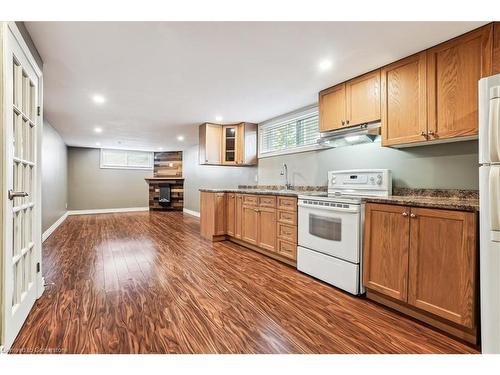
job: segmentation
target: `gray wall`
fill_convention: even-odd
[[[154,171],[114,169],[100,169],[100,149],[88,148],[68,147],[68,210],[142,207],[148,207],[148,186],[144,178],[152,176]]]
[[[327,185],[327,171],[339,169],[374,168],[385,168],[393,170],[393,186],[419,188],[439,188],[478,189],[478,141],[466,141],[446,144],[422,146],[402,149],[397,149],[381,147],[379,142],[324,150],[259,159],[258,176],[259,184],[283,184],[283,180],[279,173],[283,162],[287,163],[292,185]]]
[[[184,208],[199,212],[199,188],[231,188],[236,187],[241,184],[256,184],[257,167],[237,167],[207,166],[199,165],[198,158],[198,144],[184,151],[183,156],[183,173],[185,178],[184,193]]]
[[[67,148],[63,140],[57,132],[48,122],[44,122],[42,144],[42,233],[46,230],[53,224],[66,212],[67,194]]]

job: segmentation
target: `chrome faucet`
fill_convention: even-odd
[[[281,176],[284,176],[285,180],[285,190],[287,190],[291,189],[292,185],[289,183],[288,176],[288,168],[286,163],[283,163],[283,165],[282,169],[280,173]]]

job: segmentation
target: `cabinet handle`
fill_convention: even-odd
[[[343,119],[341,122],[342,126],[346,125],[345,124],[345,122]]]
[[[428,136],[428,133],[423,131],[420,133],[421,136],[426,137]]]
[[[412,218],[416,218],[417,216],[413,213],[411,213],[410,216]]]
[[[346,124],[348,125],[349,124],[349,120],[346,120]]]
[[[429,131],[427,134],[430,136],[435,136],[435,132],[433,131]]]
[[[403,212],[402,215],[402,216],[407,217],[408,215],[408,213],[407,212]]]

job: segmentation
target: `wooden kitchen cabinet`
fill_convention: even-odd
[[[258,213],[259,213],[258,226],[259,224],[258,239],[258,245],[259,247],[272,252],[276,251],[277,244],[276,227],[276,208],[265,207],[259,206]]]
[[[381,105],[380,92],[380,70],[377,70],[351,80],[346,83],[346,121],[345,126],[351,126],[374,122],[380,120],[381,116],[380,105]]]
[[[478,135],[478,79],[492,74],[492,53],[493,25],[490,24],[427,50],[428,127],[429,140],[437,139],[441,140],[458,137]]]
[[[335,130],[345,127],[368,123],[380,120],[380,69],[335,86],[324,90],[319,93],[320,132]]]
[[[259,214],[257,206],[250,206],[244,204],[242,208],[242,240],[253,245],[257,246],[259,241],[258,236],[259,226]]]
[[[236,195],[233,193],[226,193],[226,234],[231,236],[235,236],[236,220]]]
[[[235,124],[226,125],[206,123],[199,126],[199,163],[206,165],[248,166],[257,164],[257,124],[243,122]]]
[[[201,192],[200,195],[200,231],[202,236],[211,240],[218,240],[223,239],[226,233],[226,214],[225,193]]]
[[[381,113],[382,125],[382,146],[388,146],[421,142],[427,140],[427,70],[427,52],[425,51],[401,60],[383,68],[381,72],[381,83],[382,87],[381,94],[382,109]]]
[[[476,217],[474,213],[467,212],[417,208],[411,208],[411,224],[409,268],[409,280],[408,303],[416,307],[468,328],[473,328],[475,321],[476,283],[476,273],[477,269],[476,248]]]
[[[364,282],[368,297],[428,323],[451,334],[473,343],[477,343],[477,330],[478,320],[476,313],[478,300],[477,263],[478,244],[477,229],[477,213],[469,212],[368,203],[366,207],[364,242]]]
[[[214,165],[221,164],[222,160],[222,126],[217,124],[206,123],[199,126],[199,164],[210,164]]]
[[[235,197],[235,230],[234,237],[238,239],[241,239],[242,235],[242,218],[243,200],[243,196],[240,194],[236,194]]]
[[[319,127],[321,132],[324,132],[341,128],[345,125],[346,115],[346,86],[344,82],[343,84],[338,85],[324,90],[319,93],[319,117],[320,123]]]
[[[365,209],[364,256],[364,284],[366,288],[370,288],[389,297],[403,301],[407,301],[407,295],[409,244],[409,209],[403,206],[374,204],[367,204]]]

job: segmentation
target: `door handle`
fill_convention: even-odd
[[[488,125],[489,129],[488,133],[489,137],[489,156],[491,162],[496,162],[500,161],[500,136],[499,132],[500,124],[500,98],[496,97],[498,98],[491,99],[490,102]]]
[[[411,218],[416,218],[416,214],[412,213],[410,215]]]
[[[408,213],[407,212],[403,212],[402,215],[402,216],[407,217],[408,215]]]
[[[13,200],[16,197],[27,197],[29,194],[25,192],[19,191],[13,191],[11,188],[8,192],[8,196],[9,200]]]

